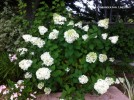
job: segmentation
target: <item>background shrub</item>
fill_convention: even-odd
[[[20,22],[20,19],[18,19],[19,17],[11,10],[13,9],[9,7],[7,3],[5,3],[5,6],[3,10],[0,14],[0,24],[1,22],[0,27],[0,51],[2,51],[6,50],[10,51],[18,45],[20,37],[23,33]]]
[[[110,27],[107,31],[110,35],[119,35],[119,40],[116,45],[113,45],[111,49],[109,51],[110,53],[109,54],[110,56],[114,56],[115,58],[116,59],[124,61],[122,62],[127,62],[133,60],[132,58],[134,58],[134,28],[131,28],[127,27],[122,23],[116,23],[116,25]]]

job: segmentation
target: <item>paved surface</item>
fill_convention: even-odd
[[[103,95],[99,96],[95,96],[88,94],[85,95],[85,100],[129,100],[120,90],[113,86],[109,88],[108,92]],[[62,93],[54,93],[56,94],[51,94],[47,96],[45,95],[41,95],[37,96],[37,100],[59,100],[59,98],[61,94]]]

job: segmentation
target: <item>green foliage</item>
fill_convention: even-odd
[[[25,4],[22,0],[16,0],[20,3],[18,3],[19,10],[19,14],[24,17],[25,17],[26,13],[26,9],[25,9],[27,5],[26,6],[26,2]]]
[[[7,83],[8,78],[9,79],[13,81],[15,81],[22,78],[22,72],[19,68],[18,66],[11,62],[10,61],[8,57],[8,54],[5,52],[0,52],[0,82],[1,84],[6,83]]]
[[[66,14],[67,12],[64,0],[53,0],[52,3],[52,10],[53,10],[57,13],[61,13]]]
[[[63,90],[61,98],[64,98],[66,100],[85,100],[84,97],[84,93],[80,90],[79,92],[75,87],[71,87],[71,88],[67,85],[65,85],[65,90]]]
[[[20,18],[17,16],[16,15],[8,5],[6,2],[6,5],[3,10],[0,14],[0,24],[1,22],[0,27],[0,51],[6,50],[10,51],[16,46],[17,46],[20,40],[20,37],[23,33],[20,22]]]
[[[110,28],[106,31],[110,33],[110,35],[119,35],[119,40],[117,44],[112,46],[112,47],[109,51],[110,53],[109,54],[110,56],[114,56],[115,58],[116,59],[124,61],[122,62],[127,62],[133,60],[132,57],[133,59],[134,51],[134,29],[132,28],[127,27],[122,23],[118,23],[115,25],[110,27]]]

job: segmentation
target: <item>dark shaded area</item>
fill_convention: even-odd
[[[2,11],[4,6],[5,6],[4,2],[7,1],[8,2],[9,6],[13,7],[17,7],[18,3],[18,1],[16,0],[0,0],[0,11]]]
[[[82,20],[96,20],[96,21],[103,18],[109,18],[111,22],[113,22],[117,21],[121,19],[125,22],[129,19],[132,18],[134,18],[134,2],[131,2],[134,0],[117,0],[117,3],[116,0],[94,0],[94,1],[96,8],[97,9],[92,10],[88,7],[86,3],[83,2],[83,0],[62,0],[65,1],[67,7],[70,7],[72,10],[77,12],[76,14],[72,14],[76,17],[80,18]],[[34,18],[34,13],[37,9],[38,8],[41,6],[40,3],[40,2],[45,1],[51,9],[52,5],[53,7],[52,2],[56,0],[21,0],[27,4],[26,10],[27,14],[26,17],[29,21],[30,20]],[[83,12],[79,9],[82,9],[74,4],[75,1],[81,1],[85,7],[86,12]],[[13,7],[17,7],[18,3],[17,0],[8,0],[9,5]],[[1,11],[4,5],[5,0],[0,0],[0,9]],[[99,6],[103,7],[107,6],[111,8],[102,9],[104,8],[99,9],[98,10]],[[122,7],[124,6],[122,5],[126,5],[130,8],[120,8]],[[116,7],[117,8],[112,8],[112,7]],[[88,0],[91,1],[93,0]],[[32,6],[33,3],[33,8]]]
[[[16,81],[21,80],[19,79],[23,79],[23,74],[24,74],[20,68],[17,66],[19,65],[17,65],[12,62],[11,63],[8,57],[8,53],[4,51],[2,52],[0,52],[0,56],[1,54],[0,59],[0,84],[4,84],[7,83],[7,80]]]
[[[66,5],[70,7],[72,10],[77,12],[78,13],[73,15],[78,16],[79,16],[87,20],[94,20],[98,21],[96,20],[104,18],[109,18],[110,20],[110,22],[114,22],[120,20],[118,19],[122,19],[125,23],[129,18],[134,18],[134,2],[131,2],[134,0],[124,0],[126,1],[121,0],[117,0],[117,3],[116,0],[88,0],[90,1],[94,1],[94,3],[96,7],[94,10],[92,10],[88,7],[86,3],[82,2],[82,0],[78,0],[81,1],[83,5],[84,5],[87,12],[81,12],[80,10],[81,8],[77,6],[74,5],[75,0],[71,0],[74,2],[68,1],[67,0]],[[125,8],[122,6],[127,5],[128,7],[129,8]],[[103,7],[105,8],[97,9],[101,7]]]

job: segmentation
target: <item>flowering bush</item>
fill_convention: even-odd
[[[27,82],[28,81],[20,80],[17,82],[8,81],[8,85],[7,86],[5,85],[0,85],[0,99],[3,100],[23,100],[21,99],[28,100],[34,100],[36,98],[35,94],[36,96],[36,92],[33,92],[30,86]]]
[[[112,83],[110,85],[107,81],[99,80],[98,79],[113,75],[114,73],[112,69],[110,67],[108,63],[113,62],[113,58],[107,56],[107,52],[110,48],[110,46],[115,44],[118,40],[119,36],[109,36],[108,33],[103,33],[101,29],[104,27],[105,29],[108,28],[108,19],[101,21],[98,22],[98,26],[94,25],[90,26],[91,25],[85,25],[84,26],[82,22],[76,22],[71,20],[56,13],[54,13],[53,16],[53,21],[48,25],[42,25],[42,24],[36,28],[31,30],[35,30],[30,33],[31,34],[26,34],[22,36],[25,45],[26,44],[27,45],[25,49],[22,49],[17,51],[19,60],[19,66],[25,73],[25,78],[28,79],[28,78],[34,80],[35,84],[34,84],[39,90],[43,90],[44,89],[45,94],[49,94],[50,92],[54,92],[63,91],[62,97],[67,98],[68,93],[69,95],[73,94],[73,96],[82,93],[90,92],[95,89],[98,93],[102,94],[106,92],[109,87]],[[105,88],[105,90],[101,90],[101,88],[102,84]],[[77,91],[79,92],[74,92]]]
[[[21,18],[13,11],[17,11],[18,10],[13,10],[9,5],[6,0],[5,0],[4,5],[6,6],[2,9],[1,10],[3,11],[0,11],[0,24],[1,22],[0,27],[0,51],[8,51],[12,52],[15,47],[17,47],[20,41],[21,35],[25,33],[24,32],[21,25]]]
[[[133,34],[134,28],[128,27],[126,27],[128,26],[122,23],[115,23],[117,24],[112,26],[107,30],[105,31],[110,33],[108,34],[114,35],[116,34],[120,36],[119,39],[118,43],[117,44],[112,46],[112,47],[109,51],[109,53],[110,51],[109,56],[112,55],[117,59],[123,62],[119,63],[118,64],[122,67],[119,69],[123,71],[121,72],[130,72],[133,70],[129,69],[128,65],[129,67],[129,63],[133,61],[133,58],[132,60],[134,53],[134,41],[133,43],[134,38]],[[118,69],[117,71],[119,73],[120,73]],[[126,39],[127,36],[127,41]],[[125,45],[125,49],[124,47]],[[126,66],[128,67],[125,67]]]

